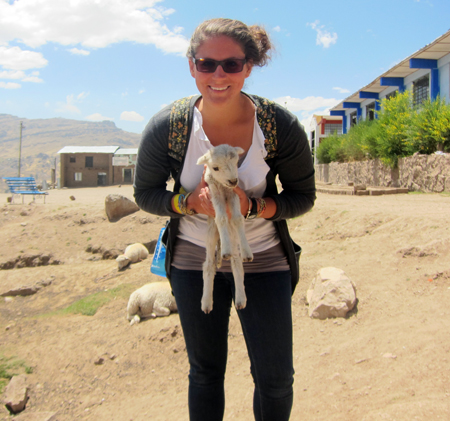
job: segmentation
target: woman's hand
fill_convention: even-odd
[[[215,216],[215,213],[213,205],[211,201],[209,188],[204,178],[206,169],[206,165],[205,165],[201,180],[197,186],[188,199],[189,202],[188,207],[194,210],[198,213],[213,217]]]
[[[241,213],[244,217],[247,215],[249,208],[249,201],[246,193],[239,187],[234,188],[234,192],[238,195],[240,204]]]

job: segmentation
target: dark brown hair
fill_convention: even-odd
[[[198,49],[204,41],[213,37],[226,36],[234,40],[240,44],[245,54],[246,59],[250,61],[253,65],[261,67],[267,64],[270,59],[269,51],[273,48],[268,35],[264,28],[258,25],[249,26],[237,20],[221,18],[216,18],[204,22],[199,25],[194,32],[191,38],[188,50],[186,55],[189,59],[193,59]]]

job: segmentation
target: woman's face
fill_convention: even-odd
[[[242,72],[236,73],[226,73],[221,66],[217,66],[216,70],[212,73],[203,73],[198,71],[193,61],[190,60],[189,63],[191,75],[195,78],[197,86],[204,100],[214,103],[219,104],[225,103],[229,100],[240,94],[246,78],[250,76],[252,68],[251,63],[245,63]],[[196,59],[203,58],[213,59],[219,61],[227,59],[245,59],[245,54],[239,43],[226,36],[221,36],[207,39],[198,49],[195,55]]]

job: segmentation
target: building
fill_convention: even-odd
[[[318,163],[315,151],[319,146],[322,139],[332,134],[342,134],[342,117],[338,116],[327,116],[313,115],[310,125],[309,140],[311,150],[313,154],[314,160],[314,164]]]
[[[60,157],[60,186],[70,188],[103,186],[133,183],[137,153],[137,149],[127,149],[116,146],[66,146],[59,151]]]
[[[405,59],[378,77],[373,81],[353,94],[331,109],[330,116],[338,116],[342,118],[342,132],[347,133],[348,129],[360,119],[376,119],[376,112],[379,108],[379,100],[403,92],[407,89],[412,91],[414,103],[419,104],[427,98],[435,99],[438,95],[450,103],[450,30],[434,41]]]

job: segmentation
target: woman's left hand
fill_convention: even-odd
[[[238,195],[240,203],[241,214],[245,217],[247,215],[249,208],[249,203],[247,195],[244,190],[243,191],[240,187],[236,187],[235,189],[234,187],[234,192]]]

